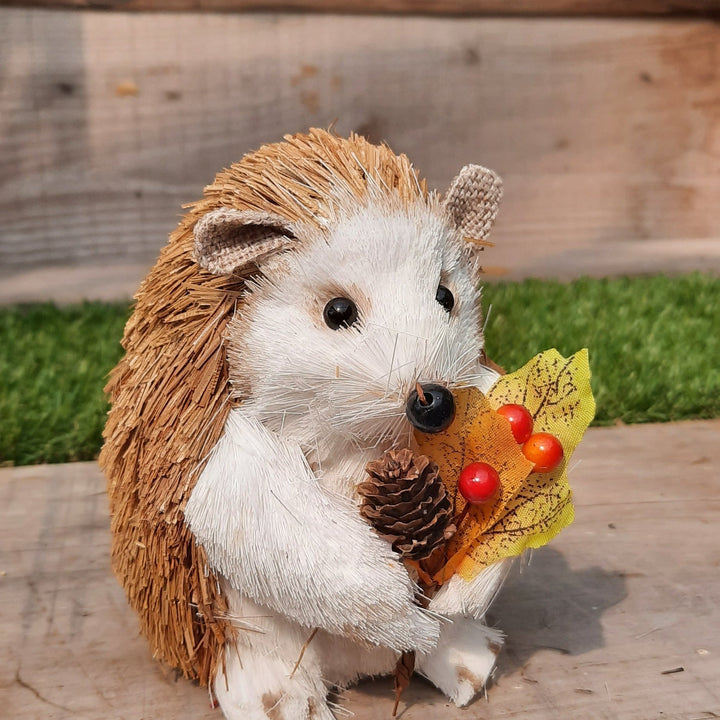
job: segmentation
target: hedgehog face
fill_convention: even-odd
[[[498,176],[479,166],[467,165],[454,180],[441,203],[436,194],[426,195],[416,177],[413,191],[392,189],[377,169],[363,169],[360,185],[344,163],[360,163],[347,148],[321,162],[294,165],[279,161],[283,173],[275,177],[266,163],[260,176],[236,192],[250,192],[250,203],[235,208],[236,194],[198,219],[194,228],[196,260],[204,268],[218,274],[253,273],[246,295],[227,331],[229,377],[236,397],[273,429],[292,434],[297,440],[313,445],[319,438],[349,441],[364,448],[403,440],[410,428],[405,411],[409,395],[418,384],[436,384],[430,398],[447,397],[452,388],[477,381],[482,340],[479,299],[467,241],[484,240],[494,220],[502,190]],[[318,172],[327,174],[328,185],[323,191],[314,185]],[[234,172],[219,185],[224,193],[236,180]]]
[[[340,434],[362,446],[400,441],[410,429],[404,412],[408,396],[419,383],[437,383],[450,389],[470,383],[480,368],[478,360],[482,345],[479,298],[467,256],[436,204],[420,201],[408,209],[372,202],[332,224],[328,232],[311,231],[300,250],[280,256],[253,286],[241,314],[230,324],[230,376],[264,422],[273,428],[324,437]]]

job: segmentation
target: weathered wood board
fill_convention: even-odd
[[[247,11],[309,11],[316,12],[440,14],[479,15],[551,15],[650,16],[675,16],[679,15],[712,16],[720,13],[720,2],[716,0],[2,0],[1,4],[28,6],[91,8],[120,10]]]
[[[431,687],[416,679],[404,698],[403,720],[470,720],[588,718],[595,720],[707,720],[720,716],[720,500],[717,469],[720,465],[720,421],[592,429],[581,446],[571,478],[576,492],[577,520],[548,547],[538,551],[514,575],[495,603],[493,620],[509,634],[489,696],[462,710],[452,707]],[[154,664],[109,567],[107,502],[101,477],[93,464],[0,469],[0,715],[15,720],[140,720],[220,720],[220,711],[210,709],[206,692]],[[340,702],[360,720],[388,719],[393,701],[388,679],[364,684],[341,695]]]
[[[194,200],[216,171],[263,142],[277,140],[283,133],[335,122],[340,133],[354,129],[409,155],[435,188],[444,189],[463,163],[480,162],[498,170],[505,179],[506,195],[487,261],[491,274],[553,276],[720,268],[720,25],[709,21],[419,17],[304,15],[133,14],[1,8],[0,13],[0,279],[46,267],[91,263],[108,267],[150,264],[176,222],[183,202]]]

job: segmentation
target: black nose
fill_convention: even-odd
[[[452,423],[455,413],[455,404],[451,392],[441,385],[430,383],[420,385],[421,394],[416,387],[409,395],[406,406],[406,414],[411,424],[417,429],[425,433],[438,433],[445,429]]]

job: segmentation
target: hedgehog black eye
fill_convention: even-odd
[[[448,288],[439,284],[436,295],[436,301],[449,313],[453,309],[455,302],[453,294]]]
[[[357,307],[353,301],[347,298],[341,297],[332,298],[326,305],[323,314],[325,322],[331,329],[336,330],[350,327],[357,321],[358,317]]]

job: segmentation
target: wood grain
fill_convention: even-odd
[[[508,277],[720,268],[720,25],[705,21],[435,18],[62,12],[4,8],[0,18],[0,276],[46,267],[92,263],[110,266],[150,263],[179,217],[182,203],[194,200],[218,170],[263,142],[278,140],[284,133],[335,122],[340,133],[356,130],[408,154],[433,186],[442,190],[465,163],[478,162],[498,170],[505,180],[505,197],[486,262],[495,276]]]
[[[507,720],[554,720],[561,718],[707,720],[720,714],[720,580],[717,530],[720,519],[716,469],[720,463],[720,420],[689,423],[591,429],[573,459],[581,460],[571,475],[577,503],[577,521],[515,571],[494,605],[492,620],[509,635],[489,696],[466,709],[457,709],[429,685],[415,678],[399,704],[405,720]],[[206,691],[179,679],[153,661],[120,588],[109,570],[109,524],[104,483],[93,463],[4,469],[0,471],[0,694],[3,716],[17,720],[112,720],[146,718],[157,720],[221,720],[220,711],[211,710]],[[360,720],[389,717],[393,701],[391,677],[344,692],[339,701]]]
[[[710,17],[720,15],[720,2],[716,0],[331,0],[3,0],[2,4],[31,7],[75,8],[144,11],[218,11],[227,12],[250,11],[299,11],[366,14],[371,13],[384,13],[446,15],[543,16],[706,16]]]

